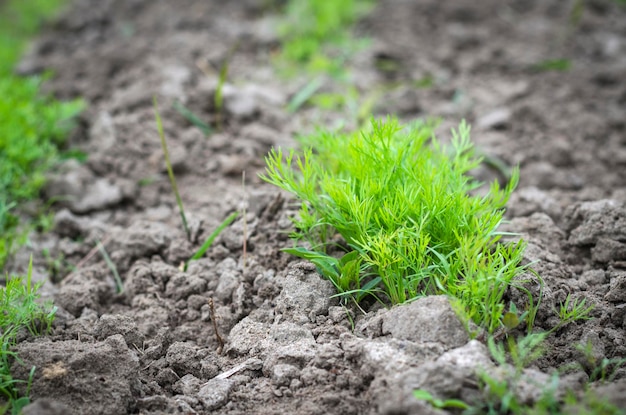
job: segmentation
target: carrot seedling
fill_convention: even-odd
[[[155,95],[153,98],[153,102],[157,127],[165,159],[166,166],[172,188],[174,192],[179,211],[185,232],[188,240],[191,240],[191,234],[187,222],[182,201],[178,189],[173,171],[169,156],[169,153],[162,125],[162,121],[159,112],[157,99]]]
[[[474,196],[470,193],[482,185],[467,174],[481,163],[469,138],[470,128],[464,121],[453,134],[452,145],[444,145],[434,138],[432,127],[427,124],[400,125],[394,118],[383,121],[372,121],[370,127],[352,134],[321,132],[299,139],[305,148],[301,152],[273,149],[266,159],[266,173],[261,176],[264,180],[292,193],[302,201],[299,215],[293,219],[295,230],[292,235],[296,243],[308,243],[287,251],[298,256],[316,260],[324,275],[333,281],[339,292],[360,300],[354,293],[382,290],[392,304],[402,303],[423,295],[446,294],[461,301],[472,320],[492,332],[503,325],[502,320],[506,311],[502,299],[513,278],[526,269],[521,263],[525,242],[498,244],[503,234],[497,230],[503,218],[505,204],[518,182],[519,170],[514,168],[508,184],[502,189],[495,181],[485,196]],[[356,250],[358,259],[342,274],[340,264],[327,259],[327,248],[336,245],[336,234],[342,237],[348,252]],[[372,281],[379,283],[372,288]]]

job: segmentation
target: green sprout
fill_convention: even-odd
[[[210,126],[206,123],[197,115],[182,104],[182,103],[175,101],[172,107],[188,121],[197,128],[207,137],[212,134],[213,130]]]
[[[187,270],[188,266],[192,261],[200,259],[212,245],[214,241],[221,232],[236,219],[239,213],[238,212],[234,212],[226,218],[208,237],[203,244],[185,264],[184,263],[183,271]]]
[[[324,72],[341,72],[341,64],[345,58],[340,52],[338,56],[331,57],[324,49],[330,44],[339,47],[345,54],[354,48],[356,42],[350,37],[348,28],[370,9],[372,4],[371,0],[340,0],[336,1],[316,0],[290,0],[287,4],[285,10],[285,22],[279,26],[279,35],[282,41],[282,48],[281,55],[285,61],[305,64],[311,71]]]
[[[6,287],[0,288],[0,337],[1,342],[0,349],[0,395],[6,402],[5,410],[11,409],[12,413],[20,413],[21,408],[30,403],[28,393],[34,374],[34,366],[30,372],[29,381],[14,379],[10,371],[13,360],[22,363],[11,349],[17,342],[17,337],[21,332],[26,331],[31,335],[35,336],[49,332],[56,313],[57,308],[48,303],[42,305],[38,301],[40,296],[38,292],[42,283],[32,284],[32,258],[31,256],[26,277],[11,277],[7,279]],[[19,384],[27,384],[27,390],[25,394],[20,394]]]
[[[383,121],[372,120],[370,128],[351,134],[320,132],[300,139],[305,148],[301,152],[273,149],[266,158],[267,169],[261,178],[291,193],[302,201],[298,217],[293,219],[295,227],[292,237],[298,244],[306,243],[310,248],[301,246],[287,251],[302,257],[318,258],[316,264],[335,285],[340,293],[357,300],[364,298],[361,294],[382,291],[392,304],[402,303],[423,295],[446,294],[461,301],[471,319],[491,332],[502,326],[505,309],[502,299],[513,278],[526,269],[521,263],[525,242],[498,243],[503,234],[497,230],[503,219],[504,205],[518,182],[519,172],[514,168],[509,182],[503,189],[494,181],[485,196],[473,196],[471,192],[482,186],[467,173],[480,164],[482,158],[475,156],[469,137],[470,129],[464,121],[453,134],[452,145],[444,145],[434,138],[432,126],[422,123],[404,126],[394,119]],[[341,272],[343,265],[324,257],[334,247],[337,233],[345,242],[338,247],[358,258],[358,274]]]
[[[422,400],[430,404],[435,408],[440,409],[452,408],[461,409],[468,409],[469,405],[462,401],[457,399],[451,399],[443,400],[433,397],[431,393],[423,389],[419,389],[414,391],[414,397],[417,399]]]
[[[216,112],[216,123],[217,129],[221,131],[223,127],[223,90],[227,80],[229,69],[230,62],[240,43],[235,43],[229,50],[225,58],[220,67],[218,78],[218,83],[215,91],[214,98],[214,104]]]
[[[593,305],[586,308],[586,299],[581,299],[583,300],[576,299],[572,301],[570,294],[566,298],[565,302],[560,305],[558,312],[559,317],[563,324],[567,324],[574,321],[581,320],[588,320],[592,318],[588,314],[594,309]]]
[[[116,292],[119,294],[123,292],[123,283],[120,276],[116,266],[108,254],[104,246],[99,239],[96,244],[96,245],[107,266],[113,275],[116,287]]]

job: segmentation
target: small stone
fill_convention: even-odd
[[[198,398],[206,410],[214,410],[223,406],[227,403],[232,386],[232,382],[227,379],[212,379],[203,386],[199,391],[197,395]]]
[[[94,122],[89,131],[90,142],[97,143],[98,151],[103,151],[112,148],[116,142],[116,132],[113,120],[109,112],[101,111]]]
[[[201,386],[201,380],[191,374],[187,374],[180,378],[173,386],[174,391],[183,395],[193,395],[197,394]]]
[[[292,379],[298,378],[300,373],[300,369],[292,365],[286,364],[278,364],[273,367],[271,378],[275,385],[280,386],[288,386],[291,382]]]
[[[491,129],[503,129],[508,127],[512,114],[511,110],[507,108],[499,108],[479,118],[476,124],[478,128],[486,130]]]

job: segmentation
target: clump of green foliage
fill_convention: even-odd
[[[15,414],[20,413],[21,409],[29,403],[28,392],[23,397],[20,393],[19,385],[26,383],[29,391],[35,368],[31,369],[30,379],[26,381],[14,379],[10,371],[12,363],[18,358],[11,350],[16,343],[19,334],[26,331],[32,335],[39,335],[49,332],[56,313],[56,308],[50,304],[41,304],[37,302],[41,283],[32,284],[32,257],[31,259],[26,277],[12,277],[7,280],[6,286],[0,289],[0,342],[0,399],[5,403],[0,408],[0,413],[4,413],[8,410]]]
[[[463,415],[524,415],[533,414],[538,415],[597,414],[618,415],[626,413],[624,409],[620,409],[603,398],[598,397],[589,384],[597,379],[591,376],[588,383],[579,395],[570,390],[565,393],[559,388],[560,380],[559,370],[554,372],[547,383],[539,385],[542,393],[532,402],[521,401],[518,391],[525,388],[524,384],[533,381],[523,371],[543,355],[546,347],[545,341],[551,332],[532,333],[518,338],[507,337],[506,342],[496,342],[493,336],[488,339],[488,347],[493,359],[498,366],[498,370],[479,369],[476,374],[480,393],[471,403],[456,399],[440,399],[424,389],[414,390],[415,398],[429,403],[433,408],[444,409],[459,409]],[[616,370],[622,361],[614,359],[612,369]],[[603,376],[600,380],[607,379]]]
[[[509,182],[503,189],[495,181],[484,196],[471,195],[482,185],[467,174],[482,161],[475,153],[470,138],[470,127],[464,122],[454,131],[451,145],[443,145],[433,135],[433,125],[419,122],[401,126],[395,118],[384,121],[372,120],[370,128],[350,134],[321,132],[300,139],[305,149],[301,152],[291,151],[285,155],[281,149],[273,149],[266,159],[267,169],[263,179],[297,196],[302,203],[292,236],[296,241],[309,243],[286,251],[313,261],[324,275],[332,281],[341,296],[359,301],[369,294],[387,297],[393,304],[402,303],[423,295],[442,294],[458,299],[471,319],[491,332],[502,326],[505,309],[502,299],[513,278],[526,269],[521,264],[525,244],[521,241],[516,243],[498,243],[502,235],[497,229],[503,219],[504,206],[518,182],[519,172],[515,169]],[[337,259],[327,254],[328,247],[337,244],[336,233],[342,237],[340,247],[347,252],[343,258]]]
[[[53,16],[57,13],[60,7],[67,3],[67,0],[6,0],[0,4],[0,73],[4,75],[10,72],[14,64],[18,60],[31,36],[35,35],[39,29],[43,21]]]
[[[369,0],[339,0],[335,1],[319,0],[289,0],[285,8],[285,16],[284,23],[279,26],[279,35],[282,40],[282,49],[281,56],[288,61],[303,64],[311,70],[324,72],[336,70],[340,70],[342,57],[336,55],[333,59],[325,50],[329,45],[345,50],[352,49],[355,43],[349,32],[349,28],[370,9],[373,2]]]
[[[50,16],[63,2],[59,0],[15,1],[7,2],[0,7],[0,97],[0,173],[0,268],[3,266],[15,243],[25,240],[24,234],[18,231],[18,218],[11,211],[25,201],[36,198],[45,180],[45,172],[59,159],[59,149],[72,126],[71,119],[82,110],[83,104],[79,100],[63,103],[40,94],[41,78],[22,78],[12,74],[12,70],[28,39],[37,29],[43,19]]]

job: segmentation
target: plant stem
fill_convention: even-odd
[[[191,241],[191,234],[187,222],[181,197],[180,196],[171,164],[166,141],[158,108],[158,104],[156,96],[153,96],[153,102],[157,127],[161,142],[162,147],[164,154],[166,166],[173,191],[174,191],[180,214],[184,229],[188,240]]]

